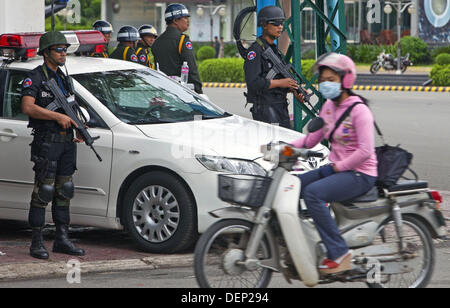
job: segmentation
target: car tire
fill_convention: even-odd
[[[139,176],[130,186],[126,192],[124,199],[123,210],[123,216],[124,226],[140,249],[146,252],[153,253],[173,253],[182,251],[192,247],[198,235],[197,230],[197,222],[196,207],[193,198],[183,182],[175,176],[161,171],[155,171]]]

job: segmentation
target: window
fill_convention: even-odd
[[[121,120],[130,124],[145,124],[175,122],[186,121],[194,121],[198,115],[201,119],[207,119],[225,117],[231,115],[224,112],[208,102],[196,94],[170,79],[149,69],[135,70],[101,72],[82,74],[73,76],[77,81],[89,91],[113,113]]]
[[[7,76],[7,80],[5,90],[2,107],[2,117],[7,119],[22,120],[27,121],[29,117],[22,113],[21,108],[21,99],[22,83],[25,78],[27,73],[24,71],[17,71],[11,70]]]
[[[306,7],[301,13],[301,33],[303,40],[308,41],[315,41],[316,37],[315,28],[316,30],[316,14],[311,7]]]

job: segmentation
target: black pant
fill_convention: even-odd
[[[275,104],[255,104],[251,109],[253,119],[259,121],[272,124],[277,124],[282,127],[291,128],[290,117],[288,112],[287,103],[279,103]]]
[[[30,204],[29,221],[31,227],[35,228],[44,226],[45,222],[45,210],[48,204],[39,198],[38,193],[41,186],[45,184],[55,187],[52,204],[53,221],[58,224],[64,224],[66,225],[70,223],[70,213],[69,209],[70,201],[61,194],[61,185],[66,182],[72,181],[72,176],[76,169],[76,144],[72,141],[73,136],[69,134],[56,141],[55,134],[39,134],[35,135],[31,148],[31,159],[34,163],[35,179],[35,184]],[[57,132],[56,137],[61,137]]]

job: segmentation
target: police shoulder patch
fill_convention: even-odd
[[[23,82],[23,88],[27,88],[31,86],[32,85],[32,81],[31,78],[26,78]]]
[[[193,48],[193,46],[191,42],[189,41],[187,41],[186,44],[186,48],[192,50]]]
[[[146,55],[141,55],[139,58],[140,61],[142,62],[146,62],[147,60],[147,59]]]
[[[256,57],[256,52],[254,51],[250,51],[247,56],[247,59],[250,60],[250,61],[255,59]]]
[[[138,62],[138,57],[134,54],[132,54],[130,58],[132,60],[130,61],[137,62]]]

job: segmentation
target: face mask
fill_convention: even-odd
[[[341,84],[342,83],[325,81],[319,84],[319,90],[325,99],[332,99],[336,98],[340,96],[342,92],[341,88]]]

